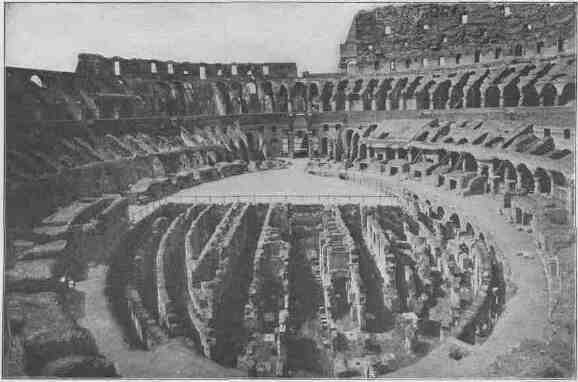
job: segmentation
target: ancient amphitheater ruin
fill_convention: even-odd
[[[60,72],[6,67],[5,223],[6,227],[3,327],[3,376],[63,377],[254,377],[575,378],[575,163],[576,101],[575,4],[469,4],[383,6],[357,13],[340,48],[339,73],[304,73],[300,76],[295,63],[189,63],[80,54],[75,72]]]

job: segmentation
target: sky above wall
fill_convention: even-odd
[[[373,4],[319,4],[257,3],[197,4],[20,4],[6,4],[6,65],[12,66],[64,71],[75,71],[78,53],[98,53],[108,57],[117,56],[128,58],[152,58],[162,60],[201,62],[296,62],[300,71],[321,72],[336,72],[339,53],[339,44],[345,40],[351,22],[357,10],[373,8]]]

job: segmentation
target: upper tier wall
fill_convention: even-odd
[[[361,11],[354,17],[347,38],[340,48],[340,69],[350,71],[385,71],[397,67],[415,67],[426,66],[431,63],[435,65],[454,65],[492,60],[507,56],[539,55],[550,56],[562,52],[573,50],[575,38],[575,17],[576,9],[574,4],[487,4],[418,4],[380,7],[369,11]]]
[[[6,73],[7,89],[7,110],[8,130],[18,121],[77,120],[122,119],[140,117],[161,117],[227,115],[262,113],[392,110],[406,110],[489,107],[542,106],[567,105],[575,99],[576,87],[575,81],[576,61],[573,55],[566,54],[550,58],[532,57],[484,64],[466,65],[454,68],[436,68],[361,75],[312,75],[302,78],[287,77],[279,78],[220,77],[203,80],[191,77],[184,78],[160,75],[107,75],[89,76],[69,73],[41,71],[30,69],[8,68]]]

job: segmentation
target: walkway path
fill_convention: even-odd
[[[94,337],[99,350],[106,358],[114,363],[118,374],[125,378],[191,378],[242,377],[247,375],[237,370],[225,368],[185,347],[177,339],[162,345],[151,351],[132,349],[124,339],[123,331],[113,315],[105,293],[107,265],[98,265],[91,268],[87,280],[77,283],[77,289],[85,294],[85,316],[77,322],[89,330]]]

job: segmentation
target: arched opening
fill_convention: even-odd
[[[361,144],[359,150],[359,159],[362,160],[368,159],[367,158],[367,148],[366,144]]]
[[[567,104],[576,99],[576,84],[572,82],[565,85],[560,96],[559,101],[559,105],[562,106]]]
[[[482,97],[479,85],[477,86],[473,85],[475,86],[470,87],[467,94],[466,101],[466,107],[471,108],[477,108],[481,107],[481,103]]]
[[[523,56],[523,52],[524,50],[522,45],[521,44],[517,44],[514,49],[514,56]]]
[[[537,91],[532,83],[529,83],[522,88],[522,106],[539,106],[539,96]]]
[[[518,183],[518,188],[523,191],[524,190],[528,192],[534,192],[534,182],[532,174],[528,168],[523,164],[519,164],[516,168],[518,175],[519,185]]]
[[[461,228],[459,216],[455,213],[454,213],[450,216],[449,220],[457,229]]]
[[[472,154],[468,153],[464,153],[463,156],[464,166],[464,170],[468,172],[476,172],[478,168],[478,166],[477,162],[475,158]]]
[[[350,153],[352,148],[352,144],[353,130],[350,129],[346,131],[345,136],[345,148],[347,151],[347,153]]]
[[[331,102],[331,100],[333,92],[333,86],[334,86],[332,82],[326,82],[324,86],[322,92],[321,98],[323,111],[332,111]]]
[[[536,178],[539,189],[535,191],[544,194],[550,194],[552,189],[551,181],[549,176],[547,172],[542,168],[537,168],[535,172],[534,177]]]
[[[348,84],[348,80],[344,80],[339,82],[336,95],[335,96],[335,105],[336,111],[341,111],[345,110],[345,106],[347,99],[346,93],[345,92]]]
[[[273,112],[275,111],[274,98],[272,83],[268,81],[263,84],[263,111],[268,113]]]
[[[389,95],[391,110],[398,110],[400,107],[400,102],[401,94],[402,90],[404,89],[408,81],[408,79],[406,78],[402,78],[397,81],[395,86],[393,90],[391,91]]]
[[[246,135],[248,150],[250,159],[255,159],[257,150],[257,145],[256,140],[252,132],[247,132]]]
[[[451,86],[451,81],[447,80],[437,86],[436,90],[434,92],[434,109],[445,109],[447,103],[449,99],[449,90]]]
[[[306,112],[306,86],[301,82],[297,82],[294,86],[291,92],[292,112]]]
[[[443,219],[444,215],[445,217],[445,212],[443,208],[442,206],[438,207],[436,211],[436,216],[435,218],[439,220]]]
[[[493,85],[486,90],[484,103],[485,107],[499,107],[500,97],[500,91],[498,87],[499,86]]]
[[[375,95],[376,99],[376,106],[377,110],[384,110],[386,109],[386,105],[388,93],[391,89],[391,85],[392,79],[384,79],[379,87],[379,88]]]
[[[288,110],[288,95],[287,88],[283,85],[281,85],[277,96],[277,110],[280,112],[287,112]]]
[[[378,81],[375,79],[371,79],[368,84],[367,88],[365,90],[362,95],[363,105],[363,109],[364,111],[368,111],[372,110],[372,105],[374,97],[374,91],[378,84]]]
[[[472,225],[468,222],[466,225],[464,233],[467,236],[475,237],[475,232]]]
[[[557,93],[557,89],[550,83],[546,83],[542,89],[541,94],[540,92],[541,104],[544,106],[555,106],[556,102]]]
[[[416,92],[416,97],[417,109],[419,110],[421,109],[425,110],[430,108],[430,101],[431,103],[429,89],[436,83],[433,81],[431,81],[425,85],[422,89],[422,90],[417,93]]]
[[[303,132],[305,131],[299,130],[296,134],[294,138],[294,150],[293,154],[295,158],[303,158],[309,156],[309,139],[308,135]]]
[[[327,137],[323,137],[321,140],[321,155],[326,156],[328,155],[328,139]]]
[[[309,102],[313,111],[319,111],[319,106],[316,101],[319,96],[319,91],[318,87],[316,83],[311,83],[309,86]]]
[[[510,82],[504,89],[503,99],[504,107],[515,107],[519,106],[520,92],[517,85],[518,81],[517,79]]]

